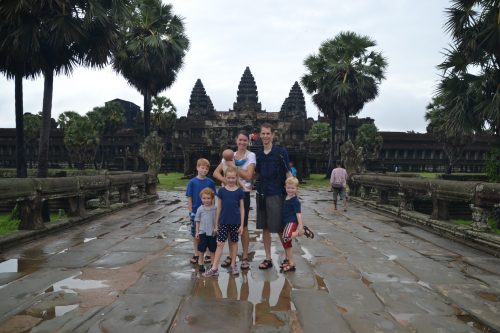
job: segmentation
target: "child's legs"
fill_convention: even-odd
[[[239,235],[238,233],[239,225],[235,225],[231,224],[232,225],[228,225],[229,231],[229,249],[231,260],[231,267],[235,267],[236,262],[236,258],[238,247]]]
[[[190,219],[191,225],[190,231],[191,235],[193,238],[193,244],[194,256],[197,256],[198,254],[198,246],[199,242],[197,238],[195,237],[196,229],[196,225],[194,220],[194,216],[193,215]]]
[[[228,237],[228,230],[227,225],[223,224],[219,227],[217,239],[217,245],[214,257],[212,259],[212,269],[218,269],[219,264],[220,260],[224,247],[224,245]]]
[[[291,247],[291,243],[293,235],[293,233],[297,230],[298,224],[293,222],[290,222],[286,224],[282,234],[282,243],[285,249],[288,247]]]
[[[207,238],[206,234],[199,234],[198,247],[197,246],[198,254],[198,263],[199,265],[203,265],[204,263],[204,254],[207,249],[208,245],[208,236]]]
[[[248,219],[250,207],[250,194],[249,192],[245,192],[244,201],[244,226],[243,231],[241,236],[242,252],[242,259],[247,259],[248,257],[249,242],[248,223]]]
[[[294,266],[295,265],[293,257],[293,249],[291,245],[289,248],[285,248],[285,251],[286,257],[290,266]]]

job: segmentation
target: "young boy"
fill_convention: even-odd
[[[198,240],[196,237],[195,213],[202,204],[200,193],[203,189],[207,187],[211,189],[215,192],[215,182],[207,176],[210,166],[208,159],[200,158],[197,162],[197,176],[191,179],[187,185],[186,194],[188,201],[188,210],[191,223],[191,235],[193,238],[193,246],[194,254],[190,261],[193,265],[198,263]]]
[[[196,239],[198,239],[198,256],[199,272],[205,272],[205,269],[203,256],[207,249],[210,251],[210,257],[213,258],[217,247],[215,234],[216,220],[216,208],[214,205],[214,199],[215,195],[213,189],[206,187],[200,193],[201,200],[203,205],[198,208],[195,215],[196,231]]]
[[[224,176],[226,186],[221,188],[217,194],[216,229],[218,234],[217,239],[217,247],[214,259],[212,261],[212,267],[203,275],[206,277],[218,276],[218,266],[224,247],[225,242],[229,237],[229,251],[231,262],[229,269],[229,273],[233,275],[239,274],[239,270],[235,264],[238,247],[239,234],[242,235],[244,224],[244,193],[242,189],[238,187],[237,178],[238,171],[236,167],[230,166],[226,171]]]
[[[286,179],[285,183],[285,187],[287,195],[283,205],[282,221],[283,227],[283,232],[279,235],[285,252],[286,257],[281,266],[282,272],[288,272],[295,271],[296,269],[293,257],[292,244],[292,239],[304,234],[309,238],[313,238],[314,235],[310,229],[303,225],[301,214],[301,204],[297,197],[298,186],[299,182],[297,178],[291,177]]]

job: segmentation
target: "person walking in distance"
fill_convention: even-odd
[[[282,230],[282,209],[285,196],[285,179],[292,176],[289,167],[289,159],[287,151],[285,148],[273,145],[274,133],[273,135],[272,125],[265,123],[260,127],[260,137],[264,148],[256,154],[257,160],[256,168],[257,178],[257,191],[256,195],[257,217],[257,229],[261,229],[262,233],[265,253],[265,259],[259,264],[259,269],[267,269],[272,267],[271,250],[272,233],[280,233]]]
[[[348,178],[348,175],[345,169],[342,167],[340,162],[337,162],[336,168],[332,170],[330,181],[333,190],[333,194],[334,210],[337,210],[337,199],[339,195],[342,201],[343,201],[344,211],[348,211],[347,210],[346,187]]]

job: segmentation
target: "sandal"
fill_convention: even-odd
[[[190,259],[190,263],[193,264],[198,264],[198,262],[199,256],[194,256]]]
[[[231,266],[232,261],[231,257],[227,256],[225,260],[221,263],[221,267],[226,268]]]
[[[280,268],[283,268],[289,264],[289,260],[285,258],[280,265]]]
[[[243,258],[240,267],[243,271],[244,270],[249,269],[250,267],[248,258]]]
[[[205,256],[204,259],[204,263],[211,263],[211,257],[209,256]]]
[[[312,238],[314,238],[314,234],[309,227],[305,226],[303,226],[304,231],[304,235],[308,238],[314,239]]]
[[[296,269],[295,265],[285,265],[282,269],[281,271],[284,273],[288,272],[292,272],[296,271]]]
[[[272,260],[270,259],[266,259],[262,261],[259,266],[259,269],[268,269],[272,267],[273,265]]]

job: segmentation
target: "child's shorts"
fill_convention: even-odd
[[[204,253],[208,247],[210,252],[215,252],[217,247],[216,238],[215,236],[208,236],[205,234],[199,234],[199,236],[198,251]]]
[[[292,246],[292,233],[296,231],[298,227],[298,223],[292,222],[290,222],[285,225],[282,236],[282,244],[285,249],[293,247]]]
[[[232,242],[238,242],[239,238],[238,230],[240,226],[239,224],[220,224],[218,232],[217,241],[220,242],[225,243],[228,238],[229,237]]]

